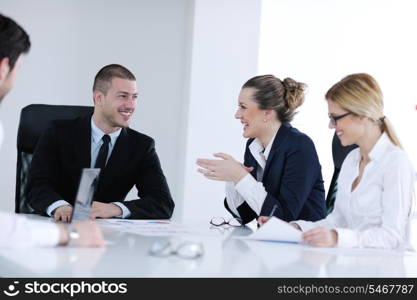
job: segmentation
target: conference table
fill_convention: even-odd
[[[142,221],[118,220],[98,220],[103,231],[107,246],[100,248],[54,247],[36,248],[0,248],[0,277],[113,277],[258,277],[290,278],[295,277],[417,277],[417,253],[410,251],[400,251],[365,249],[315,248],[307,245],[281,242],[251,241],[240,238],[251,234],[256,228],[253,223],[246,227],[214,226],[209,224],[209,220],[191,220],[180,222],[171,222],[154,220]],[[150,250],[156,243],[167,242],[177,245],[186,242],[201,245],[203,250],[202,255],[196,258],[183,258],[174,254],[162,257],[152,255]],[[29,218],[46,219],[32,214]],[[169,228],[165,232],[159,228]],[[417,224],[414,220],[413,227]]]

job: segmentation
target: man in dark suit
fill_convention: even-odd
[[[154,139],[129,128],[129,121],[136,107],[137,89],[135,76],[127,69],[120,65],[113,64],[103,67],[96,75],[93,88],[94,112],[92,116],[70,120],[57,120],[44,134],[40,140],[33,157],[27,191],[30,204],[36,212],[53,216],[56,220],[69,221],[76,195],[82,168],[102,168],[92,206],[92,218],[110,218],[115,217],[141,219],[166,219],[172,216],[174,204],[154,146]],[[135,184],[140,199],[125,201],[125,197]]]

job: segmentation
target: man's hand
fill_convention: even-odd
[[[112,203],[104,203],[96,201],[92,201],[92,208],[90,217],[91,219],[100,218],[110,218],[114,217],[121,216],[123,212],[121,208],[118,206]]]
[[[90,221],[83,221],[77,222],[73,224],[79,235],[79,239],[76,242],[75,246],[80,247],[97,247],[104,246],[104,241],[103,237],[102,232],[99,226],[93,222],[89,220]],[[69,236],[67,230],[63,224],[58,224],[60,232],[60,236],[59,245],[64,245],[68,244],[69,240]]]
[[[57,208],[52,212],[54,217],[55,221],[69,222],[71,217],[73,207],[69,205],[64,205]]]

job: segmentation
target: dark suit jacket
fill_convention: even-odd
[[[172,216],[174,204],[154,146],[154,139],[129,128],[123,128],[114,146],[113,150],[105,168],[100,173],[95,200],[107,203],[120,201],[130,210],[131,214],[130,218],[139,219],[166,219]],[[72,120],[59,120],[54,122],[52,127],[46,130],[39,142],[34,154],[31,166],[27,191],[30,205],[39,213],[45,213],[48,206],[58,200],[65,200],[73,205],[75,201],[82,169],[91,167],[91,116]],[[123,201],[133,185],[137,186],[139,199],[130,201]]]
[[[265,216],[269,216],[274,206],[278,205],[273,215],[285,221],[300,220],[298,219],[313,221],[319,220],[326,217],[325,194],[321,172],[321,168],[313,142],[308,136],[300,132],[288,124],[282,124],[276,135],[269,155],[266,164],[262,181],[267,193],[267,196],[261,210],[261,215]],[[249,146],[254,139],[249,139],[246,146],[244,161],[244,165],[255,169],[250,174],[256,179],[256,173],[259,166],[249,150]],[[237,209],[242,219],[245,224],[258,217],[245,201]],[[233,214],[225,201],[225,207]]]

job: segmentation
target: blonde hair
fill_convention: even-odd
[[[381,126],[382,131],[386,133],[393,144],[402,148],[401,144],[390,121],[384,116],[383,109],[384,108],[382,91],[374,78],[368,74],[364,73],[360,73],[356,74],[352,74],[345,77],[330,88],[325,95],[326,101],[333,101],[345,110],[355,115],[366,117]]]

